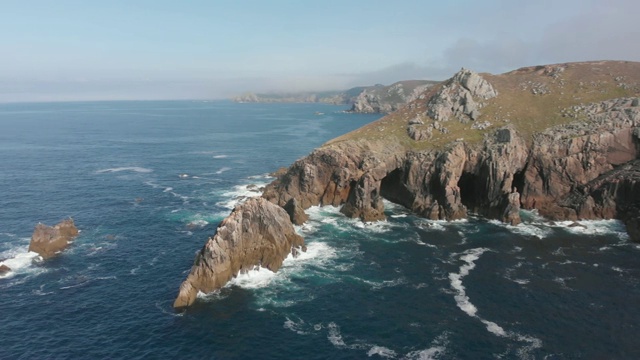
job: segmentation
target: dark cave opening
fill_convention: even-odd
[[[475,209],[478,201],[476,192],[478,177],[474,173],[463,172],[457,184],[460,190],[461,203],[469,209]]]
[[[525,173],[524,168],[522,171],[518,172],[515,173],[513,177],[512,186],[517,190],[520,195],[522,195],[525,183]]]
[[[404,174],[401,169],[396,169],[388,174],[385,178],[382,179],[380,189],[380,195],[384,198],[394,203],[402,205],[410,209],[414,199],[414,195],[409,191],[405,185]]]

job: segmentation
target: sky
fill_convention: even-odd
[[[640,61],[640,0],[484,0],[385,0],[351,1],[261,0],[125,0],[54,0],[2,0],[0,10],[0,102],[110,100],[211,99],[227,98],[245,92],[268,92],[338,90],[360,85],[385,84],[411,79],[445,80],[463,66],[479,72],[500,73],[526,66],[574,61],[601,60],[623,60]]]

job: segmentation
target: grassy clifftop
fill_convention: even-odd
[[[462,122],[455,119],[438,122],[437,126],[446,126],[446,132],[434,131],[431,139],[416,141],[410,138],[407,131],[409,121],[418,119],[427,126],[435,124],[436,120],[427,116],[427,105],[432,98],[437,96],[446,82],[428,89],[419,97],[402,108],[377,121],[328,142],[325,146],[349,140],[372,141],[392,141],[409,149],[418,150],[440,147],[460,138],[471,144],[480,142],[486,133],[508,124],[513,124],[526,139],[530,139],[533,134],[553,126],[586,119],[582,110],[585,105],[615,98],[640,96],[640,62],[616,61],[598,61],[537,66],[521,68],[501,75],[480,74],[497,92],[498,96],[485,100],[481,100],[480,116],[473,121]]]

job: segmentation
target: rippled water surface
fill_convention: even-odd
[[[344,114],[341,107],[312,104],[235,104],[228,102],[107,102],[89,103],[0,105],[0,260],[15,270],[0,279],[0,359],[64,358],[221,358],[271,359],[294,358],[501,359],[640,358],[636,333],[640,319],[640,246],[629,242],[622,225],[615,221],[593,221],[571,228],[569,223],[546,223],[534,213],[524,212],[525,223],[514,227],[476,217],[452,223],[428,221],[411,215],[400,207],[387,202],[387,221],[370,224],[344,218],[335,207],[310,208],[311,221],[298,229],[309,245],[306,254],[287,260],[278,274],[263,270],[242,275],[220,291],[205,295],[186,313],[174,313],[171,305],[197,251],[238,201],[271,181],[267,174],[298,159],[325,141],[374,120],[377,116]],[[35,223],[53,224],[70,215],[82,231],[74,243],[59,256],[44,263],[26,249]]]

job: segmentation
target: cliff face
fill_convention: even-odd
[[[380,113],[387,114],[397,110],[411,101],[415,100],[428,89],[438,83],[434,81],[420,80],[412,80],[410,81],[400,81],[388,86],[375,86],[364,89],[355,99],[350,111],[358,113]]]
[[[68,246],[70,241],[78,235],[78,229],[76,228],[72,219],[67,219],[53,226],[47,226],[43,224],[37,224],[34,230],[29,246],[28,251],[32,251],[37,253],[45,259],[52,257],[59,252],[63,250]]]
[[[268,202],[261,198],[251,198],[234,209],[231,214],[220,223],[214,236],[210,238],[196,256],[193,266],[187,278],[180,287],[179,294],[173,305],[177,308],[188,306],[194,302],[199,291],[210,292],[223,286],[240,272],[251,270],[259,266],[275,272],[280,268],[284,259],[298,248],[304,246],[304,241],[295,231],[285,210]]]
[[[296,203],[294,221],[304,221],[303,210],[313,205],[341,205],[345,215],[368,221],[384,219],[382,197],[402,205],[427,218],[452,220],[462,218],[470,211],[513,224],[520,223],[519,208],[539,209],[541,214],[553,219],[619,218],[625,220],[632,236],[636,239],[640,190],[638,183],[638,156],[640,148],[640,99],[621,95],[638,95],[640,80],[628,74],[638,74],[640,63],[582,63],[524,69],[497,77],[494,85],[484,77],[464,69],[439,87],[428,91],[402,111],[333,141],[293,164],[286,172],[266,188],[263,197],[277,204]],[[589,70],[600,76],[607,65],[611,81],[592,81],[588,92],[565,96],[563,91],[574,88],[574,76],[590,81]],[[554,105],[554,109],[542,108],[519,109],[520,100],[506,84],[519,86],[524,104]],[[546,112],[537,122],[515,118],[513,114]],[[430,128],[430,140],[415,140],[410,134]],[[589,96],[600,101],[584,104],[576,101]],[[445,140],[462,135],[470,139]],[[553,91],[563,94],[552,98]],[[503,122],[497,127],[493,122]]]

